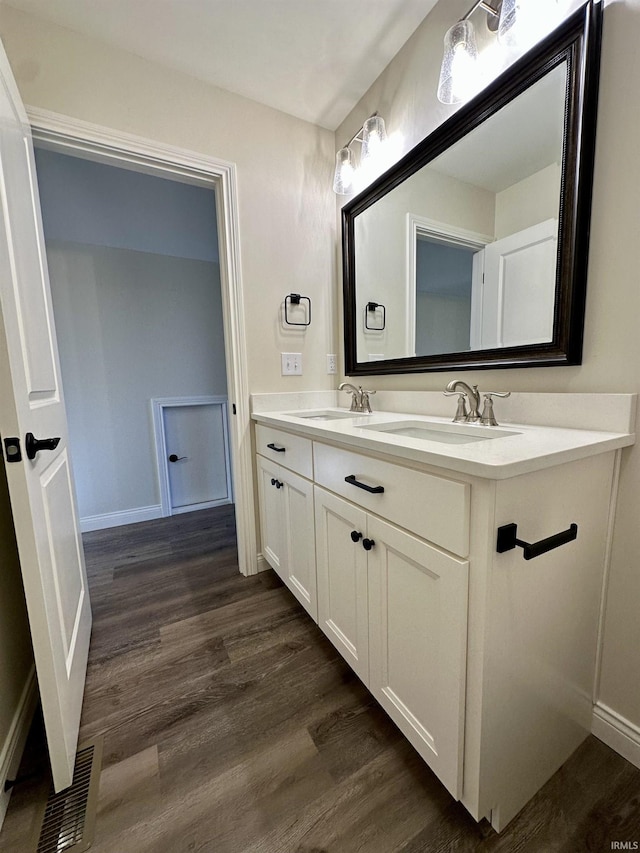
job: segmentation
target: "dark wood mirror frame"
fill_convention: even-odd
[[[602,3],[588,1],[542,42],[506,70],[481,93],[465,105],[409,152],[397,163],[342,209],[342,225],[345,368],[347,375],[365,375],[508,367],[575,365],[581,364],[585,305],[602,24]],[[564,121],[564,147],[562,160],[553,338],[550,343],[363,362],[357,362],[356,324],[355,218],[417,171],[427,164],[562,62],[567,62],[567,94]]]

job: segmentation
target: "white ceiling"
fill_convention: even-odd
[[[117,46],[131,52],[334,131],[434,6],[437,0],[8,0],[8,5]]]

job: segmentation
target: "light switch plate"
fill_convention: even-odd
[[[302,353],[281,353],[281,375],[302,375]]]

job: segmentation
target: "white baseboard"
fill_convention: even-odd
[[[263,572],[268,570],[272,568],[260,552],[257,556],[257,573]]]
[[[32,667],[23,690],[15,712],[5,741],[0,750],[0,829],[4,820],[9,802],[11,791],[5,792],[4,787],[6,780],[13,778],[17,771],[38,699],[37,682],[34,668]]]
[[[640,727],[635,725],[607,706],[599,702],[593,709],[592,733],[607,745],[640,769]]]
[[[229,497],[225,497],[219,499],[192,504],[179,507],[172,507],[171,512],[172,515],[187,513],[193,512],[206,509],[213,508],[223,505],[228,505],[232,503]]]
[[[80,519],[80,527],[82,533],[87,532],[120,526],[157,519],[162,517],[162,510],[160,505],[141,507],[122,511],[84,517]]]

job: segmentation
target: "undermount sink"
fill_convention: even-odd
[[[349,411],[318,410],[316,411],[302,411],[290,413],[292,416],[312,420],[329,420],[347,418],[352,418],[357,414]]]
[[[464,444],[518,435],[518,432],[481,425],[468,425],[453,423],[426,423],[422,421],[406,421],[365,425],[362,429],[374,430],[399,436],[451,444]]]

